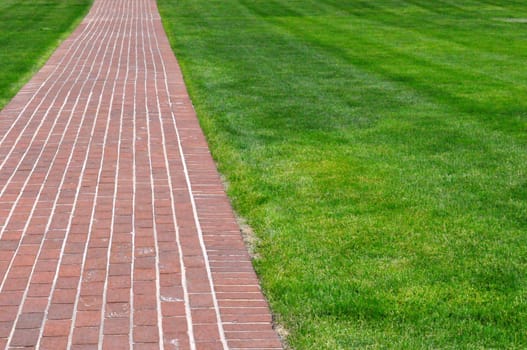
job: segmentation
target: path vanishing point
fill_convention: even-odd
[[[85,349],[282,349],[281,342],[273,329],[270,311],[261,291],[233,213],[186,91],[178,64],[171,50],[154,0],[95,0],[91,12],[38,73],[0,113],[0,348]]]

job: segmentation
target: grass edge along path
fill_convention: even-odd
[[[527,71],[523,66],[527,44],[522,18],[527,18],[527,7],[519,1],[370,1],[300,0],[247,1],[159,0],[162,17],[220,171],[226,176],[233,205],[247,219],[259,238],[254,263],[275,313],[291,333],[288,340],[295,349],[401,348],[527,348],[527,263],[524,252],[527,245],[527,159],[525,98]]]
[[[47,61],[56,48],[69,36],[80,23],[90,9],[93,0],[71,0],[63,1],[53,0],[49,1],[37,0],[4,0],[0,5],[0,68],[0,111]]]

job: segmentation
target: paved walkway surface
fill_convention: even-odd
[[[66,40],[46,65],[0,114],[0,348],[85,349],[280,349],[281,343],[273,330],[268,306],[262,295],[237,225],[187,94],[178,65],[165,36],[154,0],[96,0],[90,13],[71,37]]]

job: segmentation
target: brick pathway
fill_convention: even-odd
[[[0,114],[0,347],[26,347],[58,350],[68,348],[103,349],[279,349],[282,345],[273,329],[267,304],[261,293],[241,236],[185,89],[179,68],[164,33],[154,0],[96,0],[89,15],[70,38],[57,50],[48,63]]]

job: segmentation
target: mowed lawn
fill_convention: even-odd
[[[417,0],[408,1],[302,0],[158,0],[172,44],[182,66],[196,108],[236,210],[247,220],[257,237],[255,265],[278,322],[289,331],[288,342],[294,349],[396,348],[412,349],[435,348],[440,349],[527,348],[527,3],[523,1]]]
[[[31,77],[46,60],[59,43],[74,27],[86,12],[93,0],[0,0],[0,111],[16,93]]]

